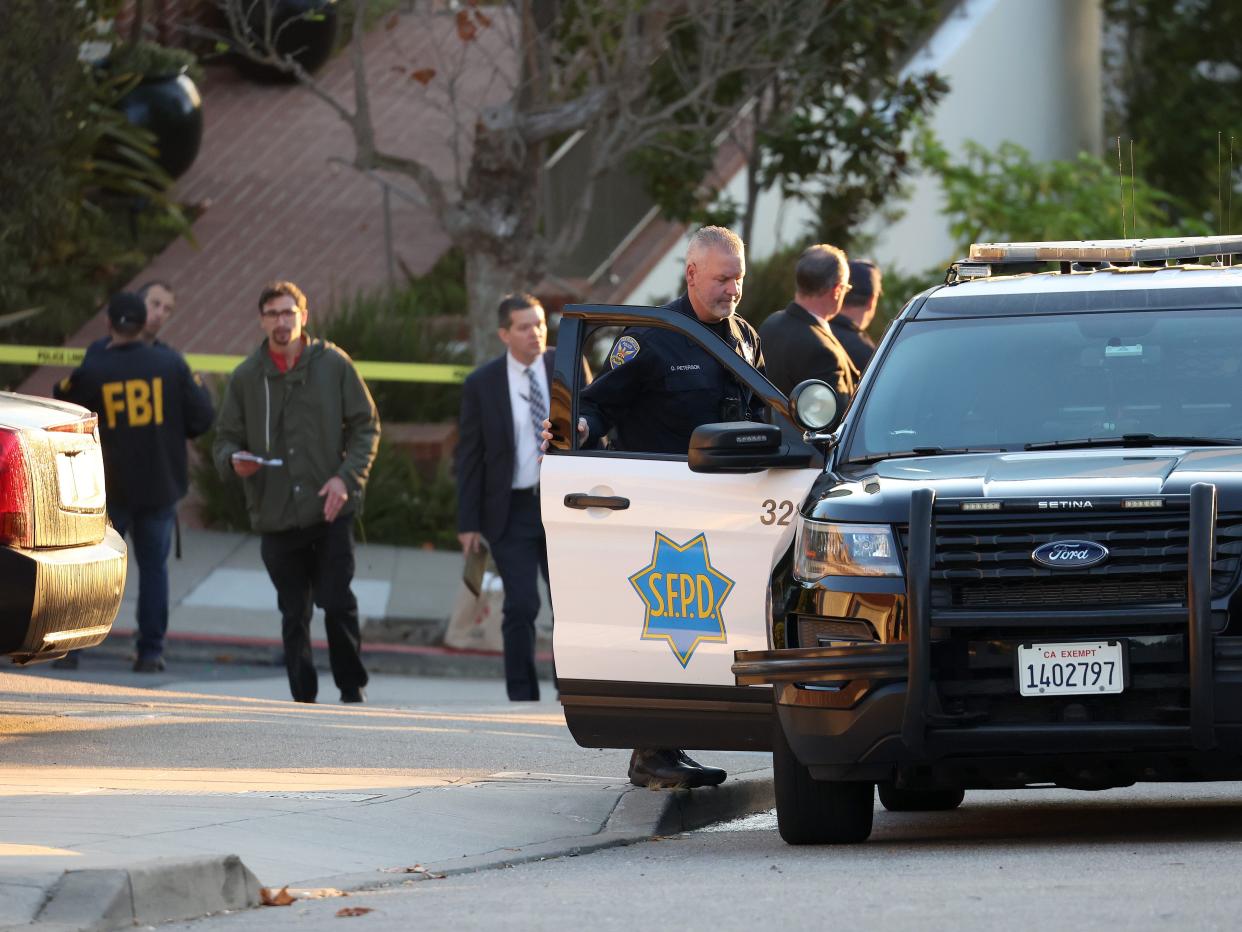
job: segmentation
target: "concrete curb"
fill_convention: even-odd
[[[259,902],[259,882],[235,854],[175,861],[154,861],[125,868],[67,870],[53,887],[33,923],[5,928],[30,932],[110,932],[118,929],[195,918],[215,912],[255,907]]]
[[[370,673],[470,678],[504,678],[502,654],[425,645],[370,643],[363,642],[362,654],[367,669]],[[280,639],[170,632],[165,641],[165,658],[173,662],[231,663],[283,667],[283,646]],[[89,649],[88,653],[126,660],[134,655],[134,632],[129,629],[115,629],[101,645]],[[328,670],[327,641],[312,641],[317,657],[317,665],[323,672]],[[536,657],[537,670],[543,679],[552,679],[551,654],[541,654]]]
[[[653,790],[635,787],[622,790],[610,816],[600,831],[589,835],[571,836],[516,848],[511,848],[424,865],[424,871],[416,874],[398,874],[378,878],[373,874],[353,874],[327,879],[323,885],[351,891],[374,890],[425,880],[584,854],[646,841],[654,837],[695,830],[713,824],[772,809],[775,803],[770,770],[765,769],[733,776],[719,787],[694,790]]]

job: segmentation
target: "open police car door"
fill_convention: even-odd
[[[790,417],[787,398],[710,330],[685,316],[659,308],[569,306],[560,323],[551,405],[554,439],[541,467],[542,516],[547,536],[554,619],[554,652],[560,695],[569,728],[580,745],[591,747],[674,747],[690,749],[769,749],[772,723],[770,687],[737,687],[731,668],[736,650],[767,649],[773,570],[789,555],[799,507],[824,462]],[[579,449],[576,431],[584,362],[607,365],[608,352],[624,327],[660,327],[680,331],[716,358],[769,409],[771,426],[752,430],[778,445],[740,465],[718,467],[698,454],[693,472],[688,455],[664,455],[612,449]],[[746,442],[745,423],[732,425],[737,440]]]

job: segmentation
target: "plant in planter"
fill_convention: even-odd
[[[339,26],[337,0],[219,0],[227,17],[236,52],[235,61],[241,73],[255,80],[273,82],[293,82],[296,78],[290,62],[308,73],[314,73],[326,63],[336,48]]]
[[[146,41],[136,41],[116,46],[102,66],[115,78],[131,77],[138,82],[116,105],[131,123],[154,133],[158,152],[157,163],[174,180],[186,172],[196,157],[201,144],[203,122],[201,98],[193,76],[201,77],[201,71],[192,53]]]

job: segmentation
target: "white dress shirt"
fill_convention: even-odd
[[[540,441],[535,432],[530,406],[529,389],[530,380],[525,373],[526,366],[519,362],[511,353],[506,353],[509,394],[512,411],[515,443],[515,465],[512,488],[523,489],[537,486],[539,479]],[[530,366],[533,377],[541,390],[545,406],[550,397],[543,357],[539,356]]]

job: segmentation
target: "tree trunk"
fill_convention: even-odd
[[[481,363],[497,355],[503,347],[497,334],[498,326],[497,308],[504,294],[526,288],[526,270],[516,263],[507,249],[498,254],[477,242],[465,251],[465,282],[468,299],[468,318],[470,323],[472,356],[475,363]]]
[[[538,147],[531,148],[512,133],[490,131],[481,125],[477,128],[469,172],[459,212],[446,226],[464,255],[473,353],[476,364],[494,356],[499,349],[497,306],[505,293],[532,290],[544,273],[543,252],[545,245],[534,224],[538,214],[535,196],[541,167]]]

